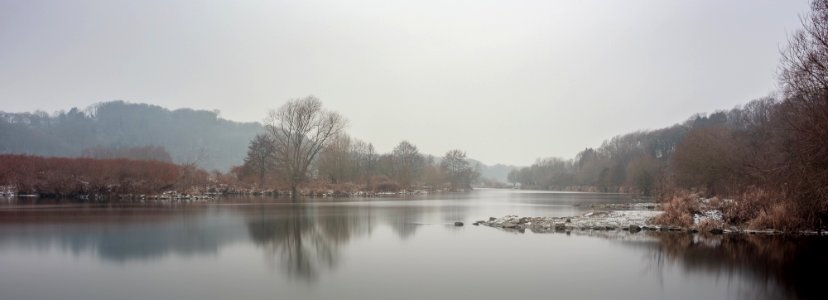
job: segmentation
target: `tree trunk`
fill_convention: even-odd
[[[291,198],[293,202],[296,202],[298,199],[298,190],[297,183],[293,182],[291,184]]]

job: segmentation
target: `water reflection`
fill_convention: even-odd
[[[663,280],[663,271],[677,265],[683,273],[701,275],[705,278],[725,279],[748,284],[748,288],[737,291],[740,299],[822,299],[825,293],[822,274],[828,266],[828,238],[817,236],[749,235],[717,235],[659,232],[649,232],[631,233],[619,231],[589,231],[573,231],[569,234],[612,240],[621,245],[642,250],[649,270]]]
[[[681,265],[684,271],[690,273],[700,273],[707,276],[734,278],[739,277],[749,277],[755,284],[755,289],[744,291],[743,298],[762,298],[770,299],[779,298],[818,299],[824,297],[825,291],[823,285],[824,277],[816,274],[823,274],[828,263],[828,239],[814,236],[809,237],[747,235],[710,236],[668,233],[650,233],[657,240],[657,244],[648,246],[652,264],[660,265],[674,263]]]
[[[389,215],[387,219],[389,225],[397,235],[399,237],[404,240],[413,237],[419,227],[423,225],[420,216],[425,213],[425,208],[414,206],[402,206],[397,208],[395,212]]]
[[[292,206],[275,211],[261,209],[256,213],[246,214],[247,230],[253,242],[264,249],[266,260],[272,264],[276,264],[291,277],[312,281],[316,279],[321,271],[335,267],[340,259],[339,251],[343,245],[356,236],[370,234],[372,228],[371,223],[371,218],[365,218],[341,208],[332,208],[322,209],[302,205]]]
[[[262,287],[282,290],[297,298],[383,298],[387,292],[409,288],[414,281],[436,293],[474,299],[491,295],[529,298],[553,295],[572,298],[691,298],[704,289],[710,298],[821,298],[820,275],[828,265],[828,239],[821,237],[798,237],[735,235],[713,236],[652,232],[629,233],[621,231],[573,231],[570,235],[511,231],[509,235],[495,228],[469,226],[453,227],[453,221],[472,222],[489,216],[570,214],[577,210],[569,202],[596,203],[617,201],[606,195],[493,191],[461,196],[429,199],[326,201],[299,204],[283,203],[273,199],[226,199],[218,203],[164,207],[140,205],[123,207],[83,206],[0,207],[0,266],[0,299],[13,292],[36,299],[56,298],[25,286],[26,282],[89,284],[81,279],[61,274],[95,269],[84,275],[99,282],[129,274],[149,287],[163,287],[171,280],[194,278],[186,287],[170,285],[168,291],[189,290],[199,292],[225,291],[226,282],[252,293],[243,298],[265,298],[273,295]],[[374,297],[361,297],[368,292],[352,288],[360,282],[371,282]],[[633,269],[643,270],[644,276],[627,279]],[[480,286],[475,297],[467,292],[471,286]],[[84,298],[86,289],[66,298]],[[491,276],[490,273],[518,274],[522,276]],[[177,298],[202,299],[195,293]],[[408,298],[428,298],[411,291]],[[107,298],[120,298],[116,291]],[[60,274],[56,280],[49,274]],[[293,284],[298,282],[326,284]]]
[[[7,248],[27,249],[44,252],[54,249],[76,255],[93,255],[102,260],[120,263],[136,260],[140,261],[155,260],[172,255],[190,256],[197,255],[215,255],[223,245],[237,241],[242,235],[239,219],[220,213],[179,211],[171,212],[149,212],[141,210],[119,210],[115,212],[104,213],[81,210],[71,210],[51,213],[26,211],[12,212],[5,212],[1,215],[0,232],[0,250]]]

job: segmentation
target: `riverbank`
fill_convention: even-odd
[[[688,226],[660,223],[666,213],[659,203],[634,203],[632,204],[609,204],[593,205],[593,210],[580,215],[564,217],[533,217],[513,215],[508,215],[501,217],[491,217],[487,220],[480,220],[471,224],[499,228],[504,230],[522,232],[529,230],[535,233],[563,232],[568,233],[574,231],[625,231],[633,233],[644,231],[677,232],[712,234],[766,234],[770,235],[783,234],[810,235],[828,235],[827,231],[811,230],[785,231],[772,229],[752,229],[725,224],[720,211],[711,210],[693,215],[693,223]]]

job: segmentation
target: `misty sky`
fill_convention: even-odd
[[[440,155],[453,148],[465,149],[470,156],[488,163],[529,164],[539,157],[558,156],[569,158],[586,147],[597,147],[606,138],[640,129],[654,129],[681,122],[694,113],[729,108],[775,91],[779,52],[786,44],[787,36],[800,27],[799,16],[808,10],[808,1],[524,1],[516,0],[490,1],[76,1],[0,0],[0,110],[13,112],[43,110],[49,112],[116,99],[156,104],[170,108],[219,109],[222,117],[240,121],[262,121],[268,109],[280,106],[286,100],[312,94],[349,119],[349,134],[372,143],[383,153],[405,138],[427,153]]]

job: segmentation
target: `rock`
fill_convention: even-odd
[[[492,217],[489,218],[490,223],[492,221],[494,221],[498,218]]]
[[[565,222],[566,223],[571,223],[571,219],[569,218],[567,218]]]
[[[558,231],[563,231],[567,228],[566,227],[565,223],[555,223],[554,226],[555,230]]]
[[[628,230],[631,232],[637,232],[641,231],[641,227],[638,226],[633,224],[628,227]]]
[[[507,222],[503,222],[505,223],[502,223],[501,227],[506,228],[513,228],[517,227],[517,223]]]
[[[719,228],[714,228],[709,230],[709,232],[712,234],[722,234],[724,233],[723,229]]]
[[[480,225],[480,222],[479,221],[477,222],[472,223],[472,225],[476,226]]]
[[[453,225],[458,226],[462,226],[464,225],[463,222],[460,222],[458,221],[453,223],[455,224]]]

